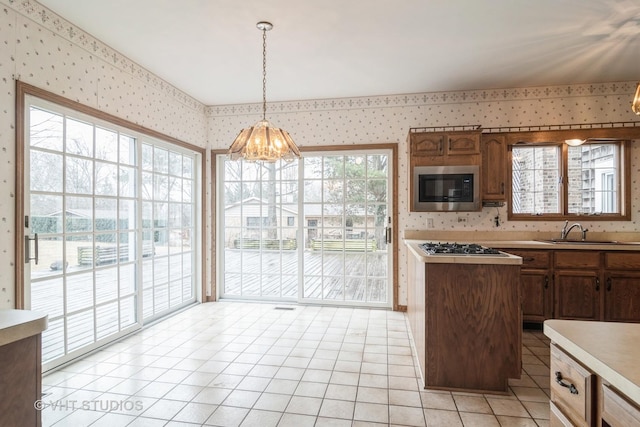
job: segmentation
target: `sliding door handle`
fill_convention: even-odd
[[[28,264],[32,260],[34,260],[36,265],[38,264],[39,252],[38,235],[39,234],[35,233],[32,239],[29,235],[25,236],[25,264]],[[33,239],[34,243],[34,257],[31,257],[31,251],[30,247],[31,247],[30,243]]]

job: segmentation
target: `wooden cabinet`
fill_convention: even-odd
[[[413,128],[409,135],[410,153],[410,166],[417,166],[465,165],[480,165],[480,142],[481,130],[466,131],[426,132],[414,132]]]
[[[632,322],[640,322],[640,253],[634,252],[608,252],[604,254],[604,276],[603,280],[604,306],[604,315],[603,320],[609,321]]]
[[[481,140],[482,162],[482,201],[506,201],[507,169],[507,149],[506,136],[498,134],[483,134]]]
[[[636,353],[640,339],[640,325],[611,322],[549,320],[544,323],[544,333],[551,339],[550,356],[550,426],[607,427],[623,427],[640,426],[640,386]]]
[[[560,319],[591,320],[599,320],[601,307],[601,287],[600,260],[601,256],[599,251],[575,251],[554,251],[554,286],[555,296],[554,317]]]
[[[640,408],[639,408],[614,389],[604,384],[602,386],[602,397],[603,401],[602,410],[602,426],[609,427],[617,427],[636,426],[640,425]]]
[[[522,299],[523,322],[542,322],[547,319],[599,320],[625,322],[640,322],[640,252],[624,251],[578,250],[537,250],[504,248],[504,251],[522,257],[523,261],[520,276]]]
[[[560,423],[554,422],[553,416],[550,421],[550,425],[594,426],[596,417],[596,396],[595,392],[596,376],[556,345],[551,344],[550,382],[551,404],[556,407],[556,416]],[[567,424],[565,420],[571,423]]]
[[[538,250],[504,249],[505,251],[521,257],[522,263],[520,277],[522,301],[523,322],[541,322],[553,316],[553,293],[551,263],[552,251]]]

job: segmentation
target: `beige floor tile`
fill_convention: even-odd
[[[389,390],[389,404],[399,406],[408,406],[422,408],[420,393],[416,391],[397,390]]]
[[[504,416],[499,415],[497,418],[500,426],[507,427],[537,427],[536,423],[533,419],[529,418],[523,418]]]
[[[453,397],[450,392],[421,391],[420,394],[423,408],[428,409],[433,409],[455,411],[457,410]]]
[[[297,414],[286,413],[282,415],[277,427],[312,427],[319,424],[316,424],[316,417],[312,416]]]
[[[223,403],[226,406],[231,406],[249,408],[253,407],[260,395],[260,392],[241,390],[236,389],[229,394]]]
[[[317,416],[320,409],[322,403],[322,399],[320,398],[297,396],[293,396],[290,401],[285,411],[288,413],[293,413],[307,415]]]
[[[540,388],[524,387],[512,387],[512,389],[515,394],[520,401],[546,402],[548,402],[549,398]]]
[[[163,399],[158,401],[142,413],[143,417],[158,418],[168,420],[172,419],[175,415],[183,409],[187,402],[168,400]]]
[[[219,406],[207,420],[204,424],[209,425],[228,427],[234,427],[239,426],[250,410],[246,408],[242,408],[226,406]]]
[[[460,395],[454,392],[453,397],[458,411],[462,412],[473,413],[492,414],[491,408],[485,398],[481,396]]]
[[[535,419],[543,419],[548,420],[550,415],[550,409],[549,402],[548,400],[545,402],[530,402],[526,401],[522,403],[525,407],[531,416]]]
[[[420,408],[401,406],[389,405],[389,420],[391,424],[396,424],[414,426],[426,426],[424,410]]]
[[[354,386],[335,384],[329,384],[327,388],[325,393],[324,398],[329,399],[341,400],[345,400],[356,401],[357,386]]]
[[[355,410],[353,418],[354,420],[381,423],[389,423],[389,413],[387,405],[360,402],[356,402],[355,406]]]
[[[501,427],[497,419],[494,415],[488,414],[471,413],[465,412],[460,412],[460,416],[462,420],[464,427]]]
[[[528,413],[520,401],[516,400],[501,399],[493,398],[487,398],[487,400],[492,409],[494,414],[499,415],[503,415],[517,417],[529,417]]]
[[[277,426],[282,416],[282,413],[252,409],[247,415],[241,423],[241,427],[273,427]]]
[[[319,416],[323,417],[327,417],[349,419],[349,420],[353,419],[354,408],[355,404],[354,402],[338,400],[324,399],[321,406]]]
[[[217,405],[205,404],[203,403],[189,402],[180,410],[172,420],[182,422],[197,423],[202,424],[210,417],[217,408]]]
[[[388,404],[389,400],[388,395],[388,391],[387,389],[367,387],[358,387],[356,398],[356,401],[369,403]]]
[[[291,399],[291,395],[285,394],[262,393],[254,405],[254,409],[259,409],[263,410],[284,412]]]
[[[426,427],[462,427],[463,425],[459,415],[457,411],[452,411],[436,409],[424,409],[424,414],[426,422]]]

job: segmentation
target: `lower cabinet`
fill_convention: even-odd
[[[563,319],[586,320],[598,320],[600,317],[600,306],[601,283],[598,271],[580,270],[556,270],[554,273],[555,291],[555,303],[554,318]]]
[[[555,427],[565,426],[570,427],[576,426],[585,427],[623,427],[640,426],[640,408],[624,395],[608,385],[608,383],[561,348],[551,343],[551,356],[550,373],[551,377],[550,426]]]
[[[542,250],[503,249],[507,252],[522,257],[522,262],[520,278],[522,301],[522,314],[524,322],[540,322],[553,317],[553,291],[552,282],[553,278],[550,266],[552,251]]]
[[[556,407],[556,417],[561,421],[558,425],[593,426],[596,414],[595,376],[588,370],[557,346],[551,344],[551,362],[550,366],[551,378],[550,386],[551,390],[551,404]],[[568,425],[565,420],[569,421]]]
[[[546,250],[512,249],[507,248],[501,250],[522,257],[521,278],[522,311],[524,322],[542,322],[547,319],[599,320],[625,322],[640,322],[640,251],[558,250]]]

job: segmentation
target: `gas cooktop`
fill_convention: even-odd
[[[459,243],[442,243],[429,242],[419,245],[428,255],[458,255],[469,256],[467,255],[476,256],[508,256],[508,255],[496,249],[482,246],[477,244]]]

